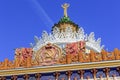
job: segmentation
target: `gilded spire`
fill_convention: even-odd
[[[70,5],[67,3],[63,3],[65,4],[61,5],[64,10],[64,16],[67,17],[68,17],[67,14],[67,9]]]

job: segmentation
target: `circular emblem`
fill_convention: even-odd
[[[61,48],[54,44],[49,43],[49,44],[46,45],[39,49],[36,54],[36,60],[44,65],[54,64],[58,61],[56,60],[59,60],[60,56],[61,58],[62,52]]]

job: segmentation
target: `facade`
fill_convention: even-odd
[[[84,33],[84,29],[72,21],[70,19],[67,14],[67,9],[70,5],[66,3],[61,6],[64,10],[64,15],[57,24],[54,24],[54,25],[50,34],[49,34],[45,31],[44,30],[41,39],[36,36],[35,37],[35,43],[31,44],[31,48],[19,48],[15,49],[15,59],[12,61],[8,61],[10,60],[6,59],[2,62],[0,62],[0,80],[120,80],[120,51],[116,47],[113,52],[108,52],[104,50],[104,45],[101,45],[101,38],[95,39],[94,34],[94,32],[92,32],[88,35]]]

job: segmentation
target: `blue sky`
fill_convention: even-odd
[[[8,60],[13,60],[14,58],[14,49],[17,48],[26,47],[30,47],[29,44],[29,43],[34,42],[34,36],[41,36],[42,31],[45,30],[49,32],[51,31],[51,26],[52,28],[53,24],[58,22],[63,15],[63,10],[60,5],[66,2],[70,4],[70,6],[68,10],[68,14],[71,20],[79,25],[79,26],[84,28],[85,32],[85,33],[89,34],[90,32],[94,32],[96,38],[101,37],[102,39],[102,43],[108,51],[112,51],[115,48],[119,48],[120,50],[120,35],[119,37],[120,31],[120,0],[0,0],[0,61],[2,61],[6,58],[10,59]]]

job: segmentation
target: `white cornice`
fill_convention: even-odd
[[[67,27],[65,31],[64,32],[60,32],[59,28],[55,27],[54,28],[52,32],[53,33],[48,34],[45,30],[44,32],[43,30],[42,37],[38,38],[39,37],[35,36],[35,44],[32,46],[34,51],[36,51],[40,49],[40,48],[48,43],[54,43],[52,44],[57,43],[55,44],[62,43],[70,43],[80,41],[85,41],[86,43],[86,47],[90,49],[92,49],[96,52],[101,52],[101,50],[102,50],[104,46],[102,45],[101,47],[101,38],[99,38],[96,40],[94,36],[94,32],[91,32],[88,37],[87,34],[84,34],[84,29],[82,28],[78,28],[80,29],[76,32],[73,32],[71,28],[72,27]]]

